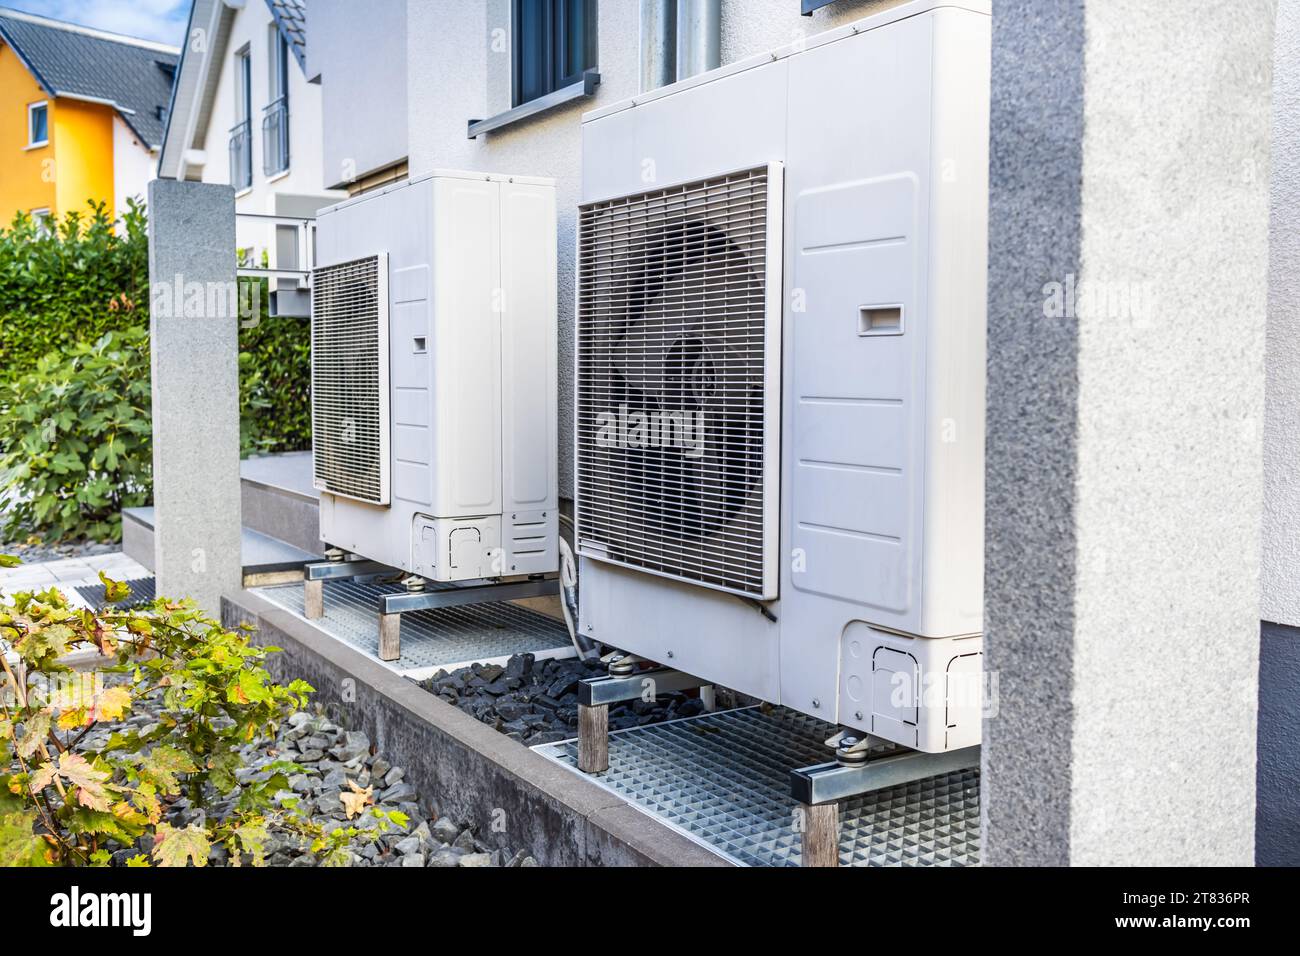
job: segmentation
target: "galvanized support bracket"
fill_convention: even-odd
[[[305,581],[318,581],[346,579],[369,574],[376,574],[395,570],[381,563],[365,560],[353,561],[329,561],[309,563],[304,566],[303,575]]]
[[[580,706],[594,706],[625,702],[642,698],[648,693],[652,699],[660,694],[711,686],[711,682],[670,668],[655,668],[633,672],[629,675],[606,675],[579,680],[578,699]]]
[[[472,604],[513,600],[559,594],[559,579],[539,579],[533,580],[440,588],[435,590],[419,591],[381,595],[379,599],[379,610],[382,615],[398,614],[409,611],[433,609]]]
[[[926,753],[904,749],[889,751],[855,766],[847,766],[835,761],[792,770],[790,775],[791,795],[799,803],[812,806],[837,801],[871,791],[888,788],[942,774],[979,767],[980,748],[975,746],[942,753]]]
[[[903,748],[885,749],[859,763],[849,765],[835,761],[792,770],[790,776],[791,795],[801,806],[803,821],[801,862],[803,866],[838,866],[838,802],[857,795],[980,766],[980,747],[974,746],[943,753],[926,753]]]
[[[335,580],[352,578],[360,575],[381,573],[392,569],[376,562],[364,560],[354,561],[333,561],[315,562],[304,565],[301,576],[304,583],[304,617],[310,620],[316,620],[324,617],[324,602],[323,581],[328,580]]]
[[[400,614],[407,612],[512,600],[559,594],[559,579],[535,579],[530,580],[459,586],[441,586],[431,590],[419,590],[380,595],[378,599],[379,621],[379,658],[385,662],[400,659]]]
[[[608,769],[608,711],[611,704],[646,698],[653,699],[660,694],[699,688],[704,699],[706,690],[710,692],[705,700],[706,709],[713,710],[712,685],[707,681],[671,668],[654,668],[623,674],[610,674],[580,680],[578,686],[579,717],[578,768],[587,773],[599,773]]]

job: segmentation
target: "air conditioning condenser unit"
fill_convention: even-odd
[[[799,43],[588,114],[584,122],[577,295],[576,480],[582,635],[769,701],[921,751],[950,751],[979,743],[981,712],[984,385],[990,20],[987,2],[914,2]]]
[[[317,263],[312,279],[312,397],[314,486],[320,491],[320,536],[327,545],[434,582],[462,582],[542,575],[557,570],[555,186],[549,179],[449,171],[364,194],[322,211],[317,220]]]

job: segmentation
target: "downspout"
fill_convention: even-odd
[[[682,80],[721,66],[720,44],[721,34],[721,0],[677,0],[676,21],[677,42],[676,61],[676,80]]]
[[[640,92],[644,93],[672,83],[676,80],[676,13],[678,0],[640,0]]]

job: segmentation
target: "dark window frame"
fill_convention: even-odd
[[[585,73],[597,67],[597,0],[512,0],[511,82],[513,107],[518,107],[581,81]],[[541,25],[542,37],[525,35],[525,4],[531,7],[529,11]],[[533,88],[525,88],[525,77],[534,71],[528,68],[535,65],[539,68],[540,80]],[[572,49],[573,18],[577,15],[580,50]],[[527,61],[530,54],[537,59],[536,65]]]

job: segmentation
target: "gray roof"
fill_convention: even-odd
[[[305,68],[306,34],[306,0],[265,0],[280,31],[284,35],[301,67]]]
[[[51,97],[63,95],[104,101],[116,107],[124,120],[143,141],[153,148],[162,144],[165,115],[179,54],[174,48],[80,27],[0,8],[0,38],[11,47]]]

